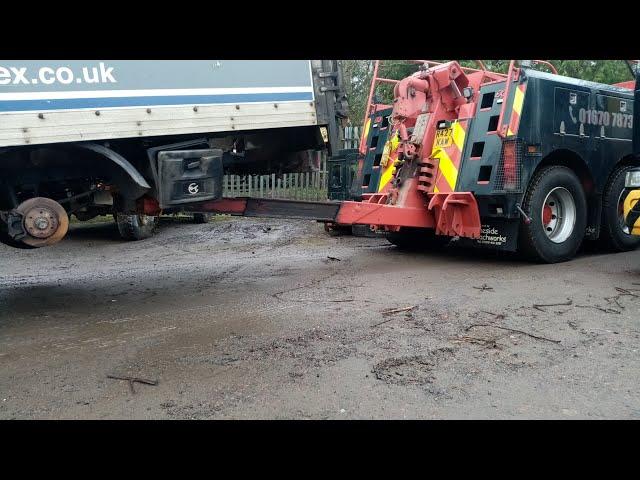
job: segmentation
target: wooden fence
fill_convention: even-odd
[[[327,200],[327,189],[328,175],[326,170],[322,171],[263,175],[224,175],[223,182],[223,197],[240,197],[249,196],[253,197],[321,201]]]
[[[343,148],[346,149],[353,149],[359,147],[360,137],[360,127],[356,126],[348,126],[344,127]]]

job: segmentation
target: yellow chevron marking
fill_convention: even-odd
[[[508,129],[507,136],[512,136],[514,135],[513,131],[509,128]]]
[[[399,138],[399,134],[397,131],[392,137],[390,141],[391,147],[391,151],[393,152],[397,149],[400,142]]]
[[[378,192],[382,191],[383,189],[389,182],[392,179],[394,170],[393,163],[394,162],[391,162],[388,167],[388,168],[384,170],[380,178],[380,184],[379,182]]]
[[[442,174],[449,185],[451,191],[455,191],[455,187],[457,179],[458,171],[449,156],[445,150],[440,149],[437,153],[432,156],[439,158],[439,169]]]
[[[384,148],[383,157],[380,166],[384,169],[380,177],[379,185],[377,191],[379,192],[383,190],[383,189],[393,176],[394,170],[394,166],[395,161],[392,157],[395,153],[399,144],[399,138],[397,132],[387,142]]]
[[[633,208],[640,199],[640,189],[636,189],[629,192],[629,193],[625,199],[623,206],[624,218],[626,223],[629,214]],[[631,233],[634,235],[640,235],[640,217],[632,227]]]
[[[435,184],[434,186],[434,193],[439,193],[439,190],[437,186]]]
[[[453,140],[460,152],[462,152],[464,145],[465,136],[466,134],[464,129],[458,121],[453,124],[453,132],[452,134]]]
[[[517,112],[519,116],[521,112],[524,99],[524,94],[520,88],[516,88],[515,93],[513,105],[513,110]]]

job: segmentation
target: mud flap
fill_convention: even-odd
[[[199,149],[197,150],[169,151],[159,151],[158,156],[158,198],[161,208],[165,208],[220,199],[222,195],[223,168],[222,157],[223,152],[219,149]]]
[[[477,203],[474,196],[470,193],[466,192],[447,193],[435,194],[429,202],[428,209],[433,212],[436,222],[436,234],[454,237],[456,236],[472,238],[477,238],[481,232],[480,220]]]

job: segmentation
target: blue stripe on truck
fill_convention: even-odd
[[[0,101],[0,112],[36,111],[41,110],[64,110],[117,107],[136,107],[182,105],[186,104],[191,105],[223,104],[230,103],[247,103],[281,101],[309,101],[313,100],[312,92],[289,92],[291,93],[241,94],[197,95],[126,97],[84,98],[60,99],[16,100]]]

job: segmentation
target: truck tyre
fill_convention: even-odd
[[[154,233],[158,225],[159,217],[140,214],[129,215],[131,214],[116,213],[115,217],[119,232],[122,238],[126,240],[140,240],[150,238]]]
[[[213,218],[214,214],[212,213],[196,213],[194,214],[193,215],[193,222],[197,224],[202,224],[207,223]]]
[[[625,178],[627,171],[636,167],[632,166],[626,166],[614,170],[604,191],[603,196],[602,221],[599,239],[601,246],[606,249],[615,252],[629,251],[635,249],[640,243],[640,236],[631,235],[624,221],[623,203],[625,198]]]
[[[430,229],[407,227],[403,227],[397,232],[390,232],[385,235],[388,241],[400,249],[413,251],[428,250],[436,250],[442,248],[448,244],[452,237],[436,235],[434,230]]]
[[[562,262],[573,258],[580,247],[585,235],[587,216],[587,203],[581,183],[573,171],[563,166],[552,166],[543,168],[534,175],[525,195],[522,208],[530,219],[530,224],[522,219],[519,235],[520,251],[531,260],[548,263]]]

